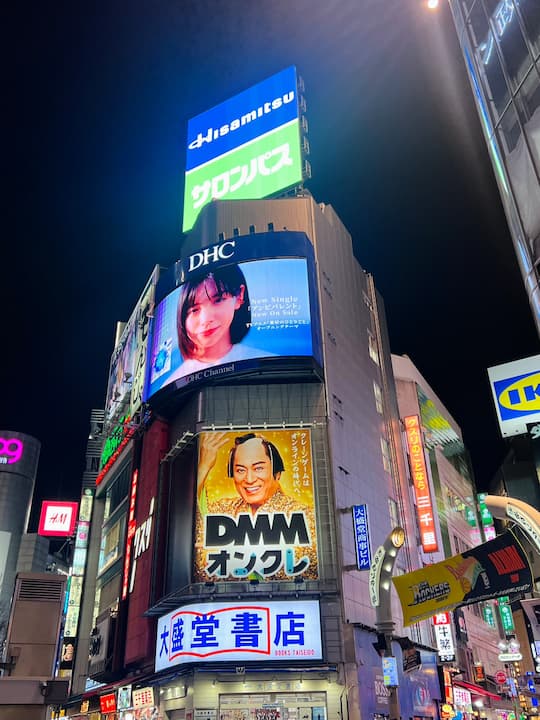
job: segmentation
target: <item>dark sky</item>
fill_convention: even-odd
[[[294,0],[203,0],[13,3],[5,21],[7,150],[5,229],[2,245],[1,298],[4,307],[0,427],[31,433],[43,442],[36,497],[76,498],[80,487],[90,408],[103,406],[116,319],[126,320],[155,262],[168,266],[179,254],[186,120],[293,63],[305,80],[313,177],[309,187],[317,201],[332,204],[353,236],[358,259],[373,276],[385,300],[393,352],[409,354],[464,430],[480,487],[484,486],[505,452],[497,430],[485,367],[538,352],[538,343],[448,9],[430,14],[419,0]]]

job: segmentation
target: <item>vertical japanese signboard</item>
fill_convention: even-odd
[[[213,662],[283,660],[289,663],[300,660],[321,660],[322,654],[319,601],[274,602],[241,602],[235,603],[213,603],[183,606],[159,619],[157,631],[155,665],[156,672],[180,664],[197,662],[208,660]]]
[[[439,657],[442,662],[451,662],[455,660],[455,649],[451,624],[451,616],[449,612],[442,612],[433,616],[433,623],[437,647]]]
[[[317,543],[310,430],[306,428],[250,432],[203,432],[199,439],[199,452],[195,549],[193,575],[196,582],[252,579],[271,580],[295,578],[316,579],[318,575]]]
[[[436,552],[438,548],[435,525],[433,505],[430,490],[419,417],[415,415],[404,418],[405,429],[409,453],[410,465],[414,488],[418,522],[423,550],[427,553]]]
[[[369,570],[371,566],[371,554],[369,530],[368,513],[367,505],[363,504],[361,505],[355,505],[352,507],[353,525],[358,570]]]

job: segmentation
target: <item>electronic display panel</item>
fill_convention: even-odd
[[[191,255],[178,263],[173,272],[177,286],[157,304],[153,324],[146,394],[146,400],[168,386],[178,389],[197,381],[205,381],[232,376],[241,371],[259,369],[274,359],[319,357],[318,318],[311,244],[303,233],[288,233],[284,232],[238,237]],[[174,285],[170,277],[164,284],[166,292]]]
[[[190,120],[188,124],[183,223],[183,231],[187,232],[192,228],[202,207],[216,199],[261,199],[302,182],[302,161],[296,68],[291,66]]]
[[[291,580],[297,577],[316,579],[318,575],[317,542],[313,471],[310,430],[306,428],[279,430],[202,432],[199,439],[193,580],[199,582],[230,580]]]

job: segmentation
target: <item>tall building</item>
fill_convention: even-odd
[[[22,536],[26,532],[28,523],[41,446],[38,440],[24,433],[0,430],[0,649],[5,639],[10,612],[11,599],[14,588],[17,565]]]
[[[436,534],[440,542],[440,558],[454,556],[495,537],[494,523],[485,506],[479,505],[468,455],[459,426],[425,379],[407,356],[392,355],[392,361],[400,415],[407,427],[407,419],[418,418],[436,507]],[[490,680],[492,693],[497,689],[493,676],[504,668],[498,658],[500,652],[498,644],[502,636],[498,610],[499,601],[490,600],[459,609],[450,614],[452,619],[451,633],[457,666],[462,672],[456,681],[458,688],[461,681],[476,686],[476,695],[473,690],[472,700],[484,700],[483,692],[488,689],[476,683],[480,667],[482,677]],[[426,564],[440,559],[433,554],[432,559],[425,557]],[[408,466],[413,467],[412,458]]]
[[[537,327],[540,332],[540,27],[540,8],[537,0],[449,0],[481,122],[513,241],[516,255]]]
[[[369,562],[395,526],[407,527],[407,540],[397,559],[396,572],[403,573],[421,566],[417,523],[410,497],[383,305],[372,278],[354,259],[351,238],[332,208],[305,196],[272,200],[214,201],[203,209],[183,248],[181,259],[146,289],[113,352],[105,430],[117,439],[98,476],[93,519],[101,518],[97,540],[92,529],[88,558],[97,560],[96,598],[84,595],[81,618],[93,604],[95,622],[91,637],[87,684],[77,670],[68,714],[85,718],[100,708],[127,714],[147,703],[162,718],[218,717],[351,718],[389,714],[390,691],[384,682],[369,581]],[[436,717],[440,694],[430,622],[403,629],[399,605],[394,597],[396,627],[391,649],[397,659],[402,715]],[[146,404],[130,415],[131,388],[137,384],[132,337],[150,317],[154,326],[148,344]],[[210,355],[221,326],[205,319],[216,307],[242,321],[224,358]],[[207,361],[190,356],[186,336],[206,347]],[[80,643],[75,664],[79,669],[84,648]]]

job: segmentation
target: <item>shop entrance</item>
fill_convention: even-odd
[[[219,720],[327,720],[327,704],[326,693],[322,692],[289,693],[270,692],[257,694],[235,694],[219,695]]]

